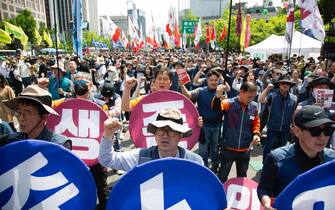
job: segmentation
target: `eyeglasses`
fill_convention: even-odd
[[[283,82],[279,84],[290,86],[290,83],[284,82]]]
[[[329,126],[327,126],[323,128],[319,127],[307,128],[303,128],[304,130],[308,130],[310,133],[312,137],[317,137],[321,135],[321,133],[322,131],[325,136],[331,136],[333,134],[334,130],[334,128]]]
[[[163,129],[157,128],[156,130],[156,134],[160,136],[164,136],[162,135],[166,134],[170,137],[174,137],[180,134],[179,133],[179,132],[172,130]]]
[[[41,115],[39,114],[32,114],[31,112],[27,111],[17,111],[14,113],[14,117],[15,116],[18,118],[22,117],[21,116],[25,119],[29,118],[36,115]]]

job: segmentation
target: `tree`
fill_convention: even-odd
[[[32,15],[31,11],[30,11],[26,9],[24,10],[23,10],[15,17],[14,21],[16,24],[14,25],[20,26],[28,37],[30,42],[35,43],[36,39],[35,41],[34,31],[36,27],[36,23],[35,19]]]
[[[110,39],[106,38],[103,38],[105,37],[99,35],[94,32],[88,31],[84,31],[83,34],[84,41],[87,47],[88,45],[88,47],[92,46],[92,42],[94,38],[94,41],[100,42],[105,44],[110,48],[111,48]]]
[[[327,24],[331,22],[331,21],[335,16],[334,7],[335,9],[335,1],[333,0],[319,0],[318,2],[318,6],[322,17],[324,22]]]
[[[198,17],[193,15],[191,9],[187,9],[185,12],[185,14],[182,18],[182,21],[186,20],[193,21],[198,21]]]

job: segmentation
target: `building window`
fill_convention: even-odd
[[[9,5],[9,10],[12,12],[14,12],[14,7],[11,5]]]
[[[4,18],[10,18],[7,12],[3,12]]]
[[[20,8],[16,8],[16,12],[19,13],[23,10]]]
[[[7,4],[3,3],[2,4],[2,9],[7,10],[8,8],[7,9]]]

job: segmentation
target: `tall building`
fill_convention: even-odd
[[[87,23],[88,27],[87,29],[98,34],[100,33],[99,17],[98,8],[98,4],[99,0],[83,0],[83,19],[84,23]]]
[[[64,31],[68,37],[71,32],[72,34],[72,26],[71,22],[72,18],[72,0],[45,0],[46,18],[48,28],[54,28],[55,24],[54,23],[54,3],[55,5],[56,20],[57,26],[57,32],[60,33],[64,33]]]
[[[123,30],[126,34],[128,30],[128,16],[109,16],[116,25],[122,29],[120,30]]]
[[[46,19],[45,2],[44,0],[0,0],[0,21],[4,20],[4,18],[15,18],[19,12],[25,9],[30,10],[36,21],[38,26],[38,23],[43,22],[41,23],[46,23]]]
[[[190,0],[190,8],[192,12],[192,14],[196,16],[201,17],[204,22],[208,22],[210,19],[214,19],[219,18],[223,15],[224,10],[228,7],[229,0]]]
[[[145,12],[143,10],[137,9],[135,10],[137,14],[136,13],[137,17],[137,23],[139,27],[140,30],[140,28],[142,29],[141,32],[143,36],[144,40],[146,37],[146,23]],[[129,8],[128,12],[128,16],[132,17],[133,13],[133,10],[130,10]]]

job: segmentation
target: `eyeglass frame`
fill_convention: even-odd
[[[155,132],[155,134],[157,134],[159,136],[163,136],[165,134],[170,137],[177,137],[175,136],[182,134],[179,132],[171,129],[167,129],[157,128]]]

